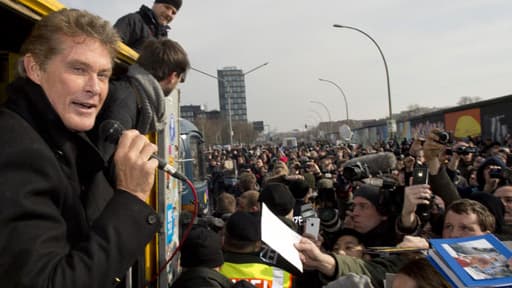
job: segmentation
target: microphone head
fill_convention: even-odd
[[[369,172],[373,177],[381,173],[386,173],[395,168],[396,164],[396,157],[393,153],[389,152],[378,152],[380,153],[371,154],[358,157],[352,159],[344,163],[343,167],[354,165],[358,162],[365,164],[368,168]]]
[[[119,140],[122,134],[125,129],[124,128],[120,122],[115,120],[105,120],[100,124],[99,129],[98,135],[100,140],[106,143],[114,144],[115,146]]]

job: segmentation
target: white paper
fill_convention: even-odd
[[[299,271],[303,272],[303,266],[300,260],[299,253],[293,244],[298,243],[302,237],[286,225],[275,215],[271,211],[263,202],[262,204],[261,233],[262,241],[276,251],[290,263],[296,267]]]

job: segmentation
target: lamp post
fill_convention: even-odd
[[[317,80],[329,83],[333,85],[339,90],[342,95],[344,99],[346,111],[346,119],[348,122],[349,118],[348,105],[347,98],[344,92],[341,87],[334,82],[330,80],[320,78]]]
[[[233,92],[231,86],[227,80],[209,73],[203,71],[193,67],[189,68],[194,71],[198,72],[206,76],[222,81],[225,86],[227,91],[226,95],[228,103],[228,112],[229,140],[229,144],[232,145],[233,143],[233,137],[232,118],[231,99]],[[253,72],[269,64],[269,62],[266,62],[253,68],[242,74],[244,77],[248,74]]]
[[[316,115],[318,123],[321,123],[322,122],[322,118],[320,113],[315,110],[311,109],[307,112],[314,113]]]
[[[330,112],[327,106],[323,103],[319,101],[312,101],[314,100],[310,101],[310,103],[313,103],[321,105],[326,111],[328,116],[329,122],[329,133],[333,132],[332,131],[332,121]]]
[[[220,77],[218,77],[214,75],[203,71],[193,67],[190,67],[190,70],[192,70],[202,74],[209,77],[222,81],[226,87],[227,93],[226,93],[228,104],[228,120],[229,138],[229,142],[230,146],[232,146],[232,142],[233,132],[232,127],[231,106],[231,94],[232,92],[231,87],[228,82],[224,79]]]
[[[384,63],[387,83],[388,100],[389,114],[389,121],[388,125],[391,125],[391,127],[387,127],[390,129],[391,134],[395,132],[394,130],[396,129],[392,116],[392,108],[391,99],[390,84],[388,66],[386,60],[382,51],[379,45],[378,44],[370,35],[358,28],[350,26],[335,24],[334,23],[333,27],[338,28],[344,28],[354,30],[361,33],[371,40],[374,43],[378,50],[381,56]]]

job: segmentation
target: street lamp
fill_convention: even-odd
[[[386,60],[382,51],[379,45],[378,44],[370,35],[363,31],[358,28],[344,25],[334,24],[333,27],[338,28],[345,28],[349,29],[354,30],[361,33],[367,37],[374,43],[378,50],[381,56],[384,63],[387,82],[388,101],[389,111],[389,121],[388,125],[390,125],[390,132],[393,133],[395,128],[393,121],[392,114],[391,94],[390,89],[390,84],[388,66]]]
[[[341,93],[343,97],[345,102],[346,114],[346,120],[348,121],[349,119],[348,104],[346,96],[344,92],[341,87],[334,82],[330,80],[320,78],[317,80],[329,83],[335,86]]]
[[[227,92],[226,94],[228,102],[228,122],[229,136],[230,141],[229,143],[231,147],[232,145],[232,140],[233,132],[232,127],[231,106],[231,94],[232,92],[231,87],[228,82],[224,79],[220,77],[218,77],[214,75],[203,71],[193,67],[189,67],[191,68],[189,69],[200,73],[204,75],[218,80],[223,82],[226,87]]]
[[[323,103],[319,101],[310,101],[310,103],[313,103],[321,105],[326,111],[328,116],[329,122],[329,133],[332,132],[332,121],[330,112],[327,106]]]
[[[198,72],[204,75],[219,80],[217,81],[222,81],[225,86],[227,91],[226,95],[228,103],[228,113],[229,139],[229,143],[232,147],[233,141],[233,137],[232,118],[231,99],[233,91],[228,81],[222,78],[209,73],[205,72],[193,67],[189,68],[194,71]],[[244,77],[248,74],[265,66],[269,64],[269,62],[266,62],[253,68],[242,74]]]

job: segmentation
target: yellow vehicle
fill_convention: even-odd
[[[164,221],[164,226],[154,239],[146,248],[145,255],[127,273],[125,287],[168,287],[168,283],[173,279],[178,271],[177,259],[173,260],[170,264],[164,267],[169,257],[174,251],[178,243],[179,229],[179,215],[181,208],[180,195],[179,191],[183,188],[181,183],[159,171],[156,180],[156,184],[149,203],[159,214]],[[21,46],[29,34],[34,24],[44,16],[52,12],[66,7],[55,0],[0,0],[0,17],[3,23],[8,23],[8,25],[0,25],[0,34],[3,38],[0,42],[0,103],[5,102],[5,86],[16,77],[15,68]],[[169,97],[166,109],[173,127],[168,127],[164,131],[148,135],[149,139],[159,146],[159,156],[169,160],[172,165],[179,169],[178,161],[174,160],[178,158],[178,138],[172,139],[173,135],[179,135],[179,91],[175,91]],[[117,61],[121,64],[132,64],[139,55],[123,43],[119,43]],[[155,277],[160,270],[164,271]]]

